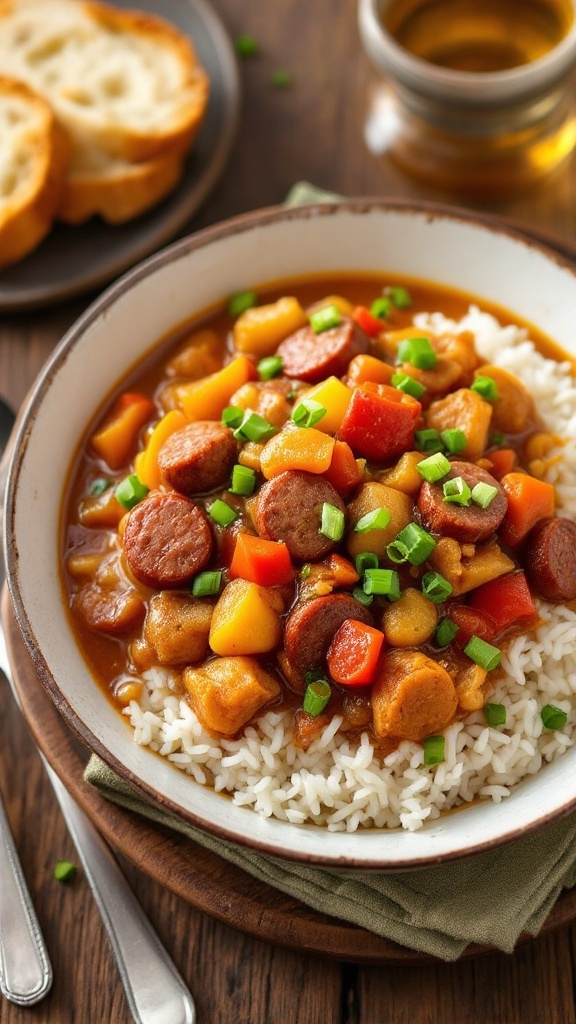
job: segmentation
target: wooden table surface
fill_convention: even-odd
[[[492,955],[454,965],[434,964],[423,967],[359,967],[296,954],[247,937],[195,910],[122,860],[122,865],[143,906],[196,997],[199,1024],[475,1024],[571,1024],[576,1021],[574,961],[576,925],[524,945],[512,956]],[[464,204],[458,196],[438,193],[409,181],[384,157],[375,157],[364,144],[363,127],[367,106],[377,80],[359,43],[354,0],[212,0],[232,38],[247,31],[258,38],[260,53],[240,66],[243,92],[239,133],[227,170],[189,229],[194,230],[234,214],[281,201],[294,181],[304,179],[346,195],[413,196]],[[51,877],[55,860],[76,857],[27,729],[10,700],[5,696],[0,719],[0,780],[12,826],[53,962],[55,978],[51,994],[35,1008],[21,1009],[0,999],[0,1024],[126,1024],[132,1019],[89,887],[81,875],[71,886],[61,886]],[[51,310],[2,317],[0,321],[0,392],[14,404],[19,403],[56,342],[93,297],[87,296]],[[484,209],[509,216],[570,242],[574,239],[575,176],[572,162],[536,189],[509,202],[485,204]],[[291,71],[292,84],[283,91],[270,85],[270,75],[279,67]]]

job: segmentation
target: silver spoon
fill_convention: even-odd
[[[135,897],[110,850],[84,813],[72,798],[59,778],[39,751],[105,926],[135,1024],[196,1024],[196,1010],[192,996]],[[14,697],[18,701],[9,665],[0,619],[0,666],[10,683]],[[0,397],[0,446],[6,423],[15,421],[12,413]],[[4,495],[5,481],[0,470],[0,498]],[[0,558],[0,590],[3,580],[3,562]],[[0,507],[0,526],[4,514]]]

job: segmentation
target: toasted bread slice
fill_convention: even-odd
[[[48,100],[72,141],[74,149],[97,147],[110,156],[137,162],[150,160],[170,149],[183,154],[194,139],[207,107],[209,87],[207,75],[198,63],[192,44],[183,33],[161,18],[133,10],[118,9],[104,3],[81,0],[0,0],[0,63],[3,73],[24,81]]]
[[[62,189],[70,152],[67,138],[57,123],[48,103],[22,83],[0,77],[0,196],[0,269],[20,260],[37,246],[51,228]]]

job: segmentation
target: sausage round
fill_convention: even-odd
[[[255,509],[255,523],[258,534],[265,539],[285,542],[292,557],[304,561],[319,559],[331,551],[335,542],[320,534],[322,504],[326,502],[345,512],[345,505],[335,488],[323,477],[303,471],[289,470],[269,480],[260,490]]]
[[[238,446],[231,429],[223,424],[215,421],[195,421],[176,431],[165,441],[158,454],[158,464],[163,477],[171,487],[183,494],[190,495],[208,492],[227,481],[237,456]]]
[[[540,596],[550,601],[557,602],[569,601],[576,598],[576,522],[565,518],[557,517],[541,521],[529,532],[523,553],[523,559],[527,577],[534,591]]]
[[[286,620],[284,636],[285,651],[290,663],[302,672],[324,667],[329,646],[336,632],[346,619],[355,619],[372,626],[373,622],[370,611],[352,596],[345,594],[331,594],[308,600],[295,607]]]
[[[213,536],[206,514],[188,498],[182,495],[171,492],[153,494],[134,507],[128,517],[123,539],[125,557],[134,576],[143,583],[155,589],[175,588],[189,583],[192,579],[209,561],[213,547]]]
[[[278,346],[277,353],[283,359],[283,372],[287,377],[313,383],[318,383],[328,376],[342,376],[346,371],[348,364],[353,357],[369,351],[369,338],[365,333],[351,318],[345,317],[339,325],[317,334],[311,326],[307,325],[288,337]]]
[[[476,543],[486,539],[494,533],[504,518],[507,508],[507,499],[503,489],[495,478],[485,470],[472,463],[457,461],[451,463],[450,473],[441,480],[435,483],[424,482],[419,492],[418,506],[423,524],[430,531],[452,537],[462,543]],[[443,485],[447,480],[461,476],[471,489],[478,483],[483,482],[497,488],[497,493],[487,508],[483,508],[473,503],[467,506],[445,501],[443,494]]]

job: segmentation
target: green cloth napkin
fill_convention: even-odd
[[[174,829],[257,878],[321,912],[355,924],[402,945],[447,961],[456,960],[471,942],[491,946],[511,953],[522,931],[536,936],[562,889],[576,885],[576,816],[571,816],[528,837],[497,850],[448,865],[404,873],[355,873],[318,869],[265,856],[225,842],[176,818],[144,799],[94,755],[86,768],[85,779],[110,800]],[[292,205],[315,201],[329,202],[340,197],[299,181],[285,200]]]

